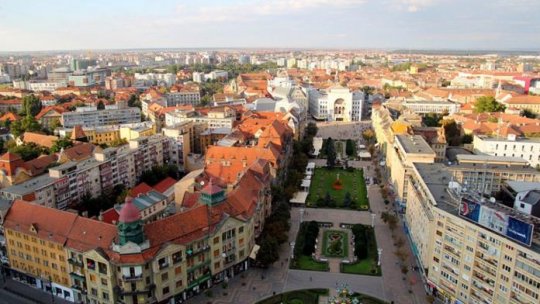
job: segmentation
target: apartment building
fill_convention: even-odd
[[[393,161],[390,165],[391,169],[391,181],[394,187],[398,199],[405,204],[407,199],[407,185],[411,167],[413,163],[435,163],[436,154],[422,137],[418,135],[395,135],[394,147],[387,152],[393,155],[389,158]]]
[[[509,181],[536,182],[540,182],[540,172],[530,166],[527,160],[516,157],[493,156],[487,155],[473,155],[461,154],[457,156],[457,164],[448,167],[453,179],[461,184],[465,185],[469,190],[489,196],[494,195],[499,192],[504,184]]]
[[[442,164],[428,164],[414,163],[408,186],[408,198],[405,218],[414,253],[420,265],[426,286],[430,292],[445,302],[454,303],[538,303],[540,283],[540,239],[536,229],[540,223],[539,219],[519,212],[493,201],[485,200],[453,181],[450,171]]]
[[[187,121],[191,121],[197,124],[205,124],[208,129],[225,128],[233,129],[234,123],[236,119],[236,113],[234,109],[230,107],[225,106],[223,107],[213,108],[204,115],[203,113],[192,110],[178,110],[167,112],[165,115],[165,126],[172,126]]]
[[[111,190],[115,185],[122,184],[129,188],[135,186],[143,172],[150,170],[155,166],[159,166],[171,162],[171,140],[161,134],[148,137],[141,137],[132,140],[126,145],[103,149],[99,147],[95,149],[93,157],[87,157],[80,159],[67,160],[62,164],[48,169],[48,174],[41,175],[27,180],[19,184],[0,189],[0,196],[7,199],[21,199],[52,208],[65,209],[72,204],[78,204],[84,195],[97,196],[105,190]]]
[[[194,123],[190,121],[186,121],[171,127],[163,128],[162,133],[165,137],[169,138],[171,142],[171,162],[177,165],[180,170],[186,172],[188,168],[186,167],[188,155],[193,152],[194,152],[193,148],[195,145],[195,138]]]
[[[450,101],[436,100],[426,100],[422,101],[418,100],[406,100],[401,103],[402,107],[411,111],[418,114],[425,114],[432,113],[441,114],[446,113],[450,115],[457,113],[460,109],[461,105]]]
[[[72,128],[77,125],[80,125],[84,127],[93,127],[117,124],[125,124],[141,122],[141,113],[140,109],[136,107],[120,108],[110,108],[102,110],[98,110],[94,107],[78,107],[74,112],[63,112],[60,121],[63,126],[67,128]]]
[[[473,148],[475,153],[481,154],[485,154],[493,156],[518,157],[528,161],[531,166],[535,167],[540,164],[540,140],[533,138],[529,138],[517,137],[513,134],[508,134],[507,138],[483,135],[475,135],[473,141]]]
[[[111,73],[108,69],[97,69],[95,70],[81,70],[73,72],[72,74],[68,76],[68,82],[69,86],[82,87],[89,87],[97,85],[104,85],[106,77]]]
[[[75,214],[16,200],[7,213],[5,223],[8,256],[12,262],[11,274],[35,287],[50,291],[70,301],[90,303],[137,303],[182,301],[249,268],[248,258],[255,256],[255,231],[262,228],[271,201],[269,168],[268,165],[249,169],[234,189],[226,191],[209,180],[189,195],[197,195],[196,205],[188,210],[145,224],[132,198],[128,197],[120,211],[117,225],[80,217]],[[47,248],[40,250],[38,243]]]

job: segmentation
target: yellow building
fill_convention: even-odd
[[[156,134],[156,127],[155,123],[151,122],[141,122],[143,123],[127,124],[120,125],[119,132],[120,138],[124,139],[128,141],[139,138],[139,137],[150,136]]]
[[[29,284],[48,292],[52,291],[57,296],[73,301],[74,295],[70,287],[71,280],[68,270],[67,256],[64,247],[68,238],[69,231],[78,215],[65,212],[60,216],[57,210],[30,204],[22,204],[14,203],[6,215],[4,225],[8,255],[13,276]]]

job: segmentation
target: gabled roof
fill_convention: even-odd
[[[38,120],[50,112],[54,112],[60,115],[61,114],[66,111],[65,110],[63,107],[59,106],[46,106],[48,107],[44,107],[35,117],[37,121]]]
[[[95,147],[93,144],[87,143],[79,143],[63,151],[63,157],[66,157],[68,160],[73,161],[82,160],[91,157]]]
[[[7,152],[1,156],[0,159],[0,160],[4,161],[11,162],[18,160],[21,160],[21,157],[19,155],[9,152]]]
[[[42,134],[30,132],[25,132],[22,137],[24,143],[33,143],[40,146],[48,148],[51,148],[54,144],[59,138],[55,136],[53,136]]]
[[[51,154],[53,155],[43,155],[35,159],[25,162],[22,166],[28,173],[31,176],[36,176],[45,173],[48,167],[48,166],[52,164],[58,160],[58,156],[55,154]]]
[[[165,192],[176,184],[177,182],[176,180],[170,177],[167,177],[161,181],[152,188],[158,192],[163,193]]]
[[[12,121],[12,122],[20,119],[20,116],[15,113],[10,112],[6,112],[5,114],[0,117],[0,121],[8,121],[6,120]]]
[[[139,195],[140,194],[145,194],[152,190],[152,187],[147,184],[143,182],[142,182],[129,191],[129,195],[130,195],[133,197],[135,197]]]
[[[4,227],[10,229],[31,234],[31,228],[35,228],[37,236],[42,239],[58,243],[64,245],[68,238],[69,233],[78,215],[73,213],[45,207],[35,204],[19,200],[15,200],[5,218]]]

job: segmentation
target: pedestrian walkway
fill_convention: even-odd
[[[52,294],[36,288],[34,288],[28,285],[8,278],[2,286],[3,291],[12,294],[14,298],[19,298],[18,303],[33,303],[52,304],[50,303],[59,304],[64,304],[73,303],[57,297],[53,297]]]

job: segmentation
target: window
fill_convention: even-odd
[[[169,293],[169,287],[166,287],[162,289],[163,296],[164,295]]]
[[[219,269],[220,267],[220,262],[219,261],[214,263],[214,267],[215,269]]]
[[[214,252],[214,257],[217,257],[215,258],[219,257],[219,254],[220,250],[218,249],[217,248]]]
[[[162,282],[167,281],[168,279],[168,272],[166,272],[162,274],[161,277]]]
[[[104,292],[102,294],[103,299],[108,300],[109,298],[109,297],[108,293]]]
[[[87,259],[87,268],[91,270],[95,270],[96,265],[95,261],[91,259]]]
[[[182,261],[182,252],[180,251],[177,252],[172,255],[173,264],[174,264],[178,263]]]
[[[180,266],[179,266],[175,268],[175,275],[177,275],[181,274],[182,269],[181,268]]]
[[[164,257],[158,260],[159,268],[160,270],[167,267],[168,265],[167,259],[168,258]]]
[[[245,232],[244,231],[244,227],[242,226],[240,227],[239,228],[238,232],[241,233]]]
[[[99,262],[98,264],[99,272],[102,274],[107,274],[107,265],[103,263]]]
[[[107,279],[103,278],[101,278],[101,283],[103,286],[107,286],[108,284],[108,283]]]
[[[213,240],[213,243],[216,244],[219,242],[219,237],[215,237]]]
[[[175,285],[176,285],[176,288],[178,288],[182,287],[183,283],[182,285],[182,280],[178,280],[180,281],[177,281]]]

